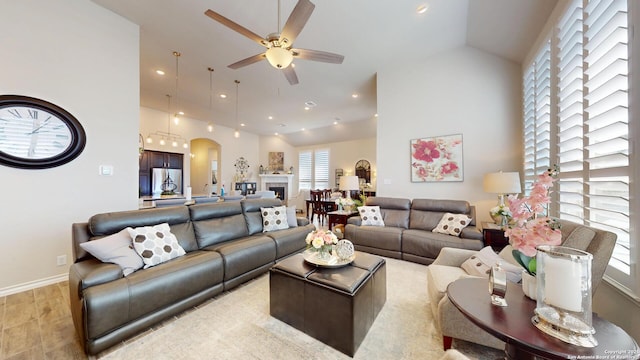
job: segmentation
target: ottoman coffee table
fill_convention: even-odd
[[[296,254],[277,263],[270,269],[270,315],[276,318],[328,345],[350,356],[354,355],[386,301],[386,264],[383,258],[373,255],[356,251],[355,261],[343,267],[331,268],[318,267],[305,261],[302,254]]]

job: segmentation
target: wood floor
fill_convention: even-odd
[[[0,360],[32,359],[86,359],[87,357],[82,350],[74,328],[70,311],[68,281],[58,283],[0,298]]]
[[[0,298],[0,360],[76,359],[88,359],[82,349],[74,328],[70,311],[68,282],[66,281]],[[314,224],[319,228],[327,228],[326,220],[322,225],[315,219]]]

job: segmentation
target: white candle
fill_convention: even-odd
[[[191,200],[192,196],[192,188],[190,187],[186,187],[185,192],[186,201],[187,200]]]
[[[570,311],[577,312],[582,312],[582,302],[581,281],[582,275],[580,263],[564,259],[555,258],[548,256],[545,260],[544,266],[545,278],[545,303]]]

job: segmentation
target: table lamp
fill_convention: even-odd
[[[340,184],[339,189],[342,191],[346,191],[346,196],[347,198],[351,198],[351,191],[354,190],[359,190],[359,180],[358,176],[342,176],[340,179]]]
[[[489,173],[484,176],[483,183],[484,192],[498,194],[499,201],[498,205],[504,205],[504,196],[507,194],[516,194],[521,192],[521,186],[519,172],[501,172]]]

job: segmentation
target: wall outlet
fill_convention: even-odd
[[[61,255],[57,256],[57,265],[59,266],[66,265],[67,263],[67,256],[65,255]]]

